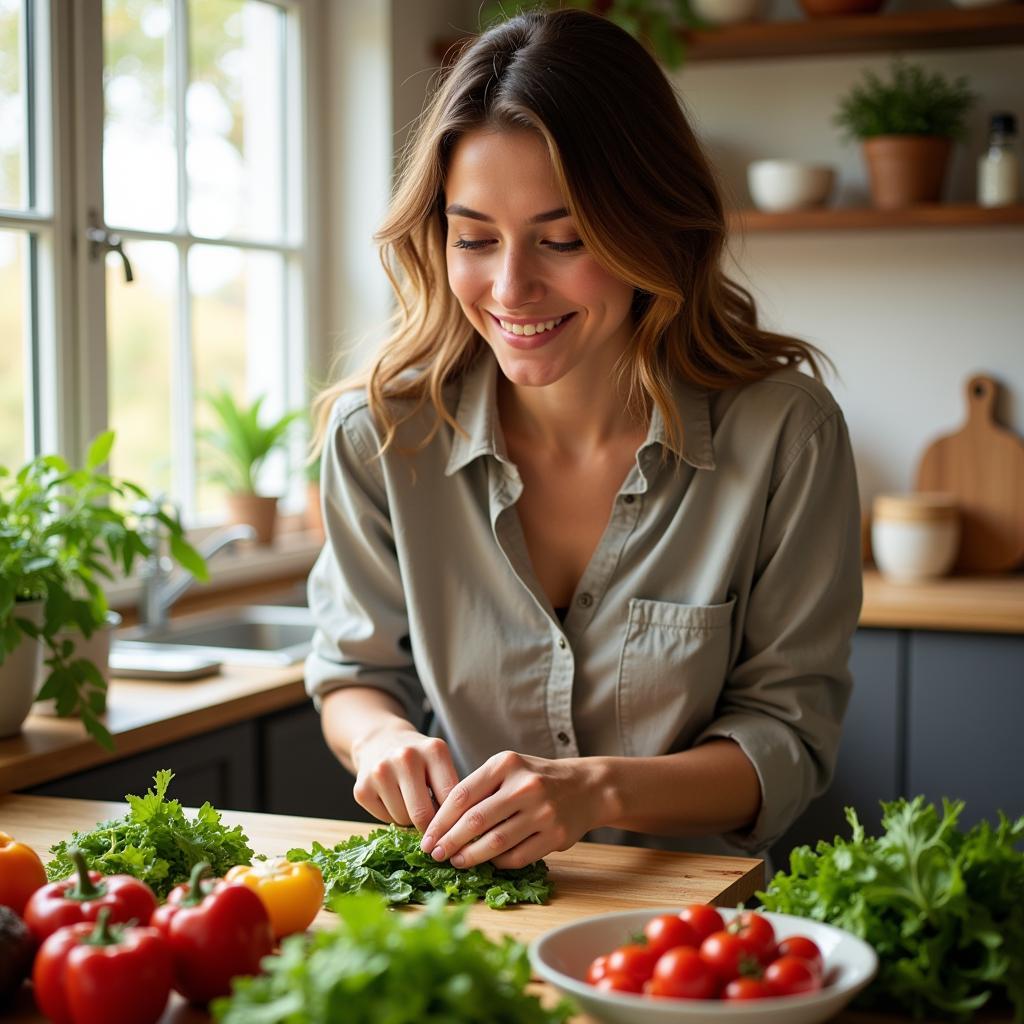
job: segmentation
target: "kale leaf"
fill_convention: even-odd
[[[937,1013],[965,1019],[986,1003],[1008,1000],[1018,1021],[1024,1021],[1024,854],[1018,849],[1024,836],[1024,816],[1012,821],[1000,812],[997,827],[984,820],[965,833],[956,827],[965,803],[944,799],[941,813],[921,796],[883,804],[883,835],[868,837],[853,808],[845,808],[853,836],[791,851],[789,873],[778,872],[765,892],[757,893],[765,908],[830,923],[861,937],[875,948],[879,958],[879,974],[859,1000],[862,1005],[897,1004],[917,1016]]]
[[[482,898],[490,908],[501,909],[522,902],[544,904],[552,891],[545,862],[541,860],[520,869],[500,869],[488,862],[466,869],[456,869],[447,862],[436,862],[419,848],[423,833],[393,825],[372,831],[367,837],[354,836],[330,849],[314,841],[311,851],[293,849],[286,854],[291,861],[311,861],[321,869],[325,884],[325,906],[329,906],[334,895],[367,890],[376,892],[390,904],[424,903],[431,894],[437,892],[454,901]]]
[[[547,1010],[535,995],[525,992],[531,975],[526,949],[507,935],[497,944],[465,921],[467,907],[444,909],[444,896],[433,896],[424,914],[393,914],[379,896],[365,893],[337,897],[331,907],[339,917],[332,928],[284,939],[279,953],[262,960],[263,975],[235,978],[231,997],[216,1000],[211,1007],[214,1019],[225,1024],[291,1024],[298,1021],[320,1024],[343,1020],[351,1024],[420,1024],[425,1021],[477,1024],[566,1024],[574,1011],[565,999]]]
[[[76,869],[68,854],[68,848],[79,847],[89,868],[105,874],[129,874],[147,883],[160,900],[164,899],[174,886],[188,880],[193,865],[204,860],[210,863],[215,876],[220,877],[233,865],[251,863],[253,852],[241,826],[228,828],[222,824],[220,815],[208,802],[199,808],[194,819],[187,818],[177,800],[164,800],[168,787],[174,776],[170,770],[160,770],[154,777],[155,789],[148,790],[145,796],[125,795],[130,811],[120,818],[99,823],[89,832],[73,832],[71,840],[59,842],[49,850],[54,856],[45,867],[50,881],[64,878]]]

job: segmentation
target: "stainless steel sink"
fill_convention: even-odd
[[[307,607],[244,605],[216,612],[195,614],[175,619],[165,626],[154,629],[140,626],[118,631],[115,635],[111,651],[123,654],[163,649],[186,650],[224,662],[255,665],[289,665],[302,661],[309,652],[314,626],[312,615]]]

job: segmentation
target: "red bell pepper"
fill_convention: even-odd
[[[30,896],[25,906],[23,918],[40,943],[59,928],[84,922],[95,922],[101,910],[107,908],[112,923],[132,922],[146,926],[157,904],[154,894],[144,882],[127,875],[104,876],[95,871],[88,871],[82,853],[75,849],[68,851],[77,869],[77,875],[41,887]]]
[[[233,976],[259,974],[261,959],[272,952],[274,940],[269,914],[257,894],[243,884],[205,877],[210,871],[210,864],[201,862],[193,868],[190,881],[174,888],[168,896],[167,902],[154,913],[150,923],[168,939],[173,955],[177,990],[193,1003],[206,1004],[215,997],[229,994]]]
[[[58,929],[44,941],[37,954],[33,971],[33,984],[36,1002],[43,1014],[56,1024],[154,1024],[163,1014],[170,995],[173,979],[172,954],[164,937],[151,927],[109,926],[110,908],[102,907],[97,922],[79,923]]]

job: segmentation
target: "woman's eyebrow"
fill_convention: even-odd
[[[445,210],[445,214],[449,216],[460,216],[493,224],[493,218],[484,213],[479,212],[456,203],[448,206]],[[562,207],[533,216],[529,219],[528,223],[533,224],[548,222],[564,218],[570,215],[567,208]]]

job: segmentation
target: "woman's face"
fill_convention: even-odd
[[[602,267],[584,248],[559,188],[545,142],[536,132],[477,130],[462,137],[452,153],[445,193],[448,232],[446,252],[449,284],[469,321],[491,347],[505,376],[514,384],[546,387],[586,366],[585,379],[608,374],[631,336],[630,308],[634,289]]]

